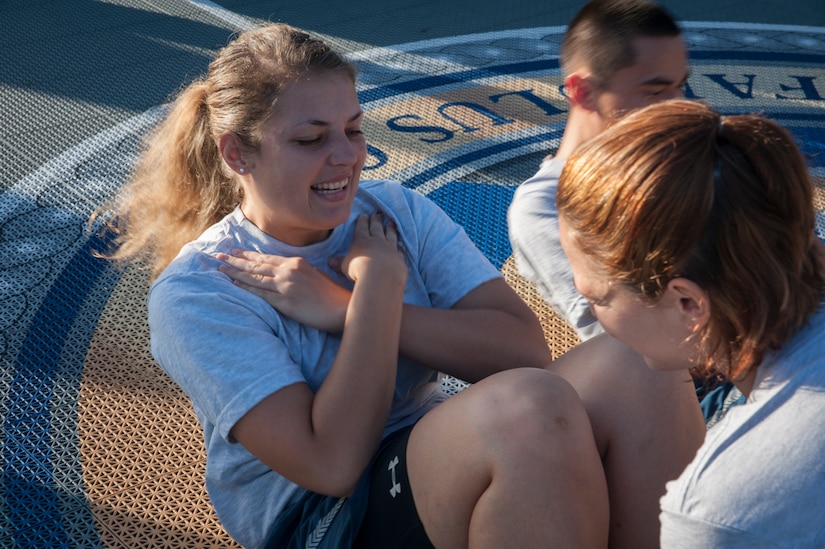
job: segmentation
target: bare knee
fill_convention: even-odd
[[[497,449],[504,440],[513,451],[522,451],[525,446],[538,453],[546,453],[549,447],[557,448],[560,440],[570,443],[581,437],[587,443],[593,440],[592,431],[584,406],[574,388],[561,377],[546,371],[526,368],[502,372],[477,384],[478,414],[475,418],[483,432],[494,440]]]
[[[428,534],[438,546],[522,546],[540,546],[549,538],[571,541],[582,532],[601,540],[606,530],[607,496],[601,464],[584,407],[571,385],[557,375],[539,369],[515,369],[490,376],[448,400],[423,418],[412,434],[408,448],[409,470],[416,505]],[[590,546],[594,544],[570,542],[569,546]]]

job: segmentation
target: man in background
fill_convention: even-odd
[[[521,275],[534,284],[542,297],[575,328],[582,340],[594,339],[586,345],[577,346],[547,368],[566,378],[576,389],[587,408],[607,477],[610,502],[610,547],[659,547],[659,502],[668,481],[678,477],[704,439],[705,428],[691,378],[687,373],[651,371],[639,354],[605,334],[590,311],[588,303],[575,288],[571,266],[560,245],[555,190],[565,160],[576,147],[595,136],[627,112],[652,102],[681,97],[689,72],[686,50],[679,27],[672,17],[658,5],[644,0],[592,0],[579,11],[569,26],[562,44],[560,61],[569,108],[568,120],[557,153],[544,159],[537,174],[518,188],[508,212],[509,233],[516,265]]]

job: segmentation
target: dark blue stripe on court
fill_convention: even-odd
[[[550,59],[499,65],[490,67],[460,71],[451,74],[425,77],[364,90],[359,93],[359,99],[362,104],[378,100],[441,86],[458,84],[469,85],[472,80],[502,75],[522,74],[540,71],[551,71],[559,68],[558,59]],[[809,54],[736,51],[732,52],[715,50],[705,51],[689,51],[690,60],[737,60],[787,62],[825,65],[825,55]]]
[[[689,58],[692,60],[724,60],[747,61],[768,61],[790,63],[817,64],[821,64],[825,63],[825,55],[815,54],[804,54],[788,52],[766,52],[744,51],[721,51],[715,50],[703,51],[701,50],[697,51],[689,50]]]
[[[416,175],[403,182],[404,186],[415,189],[450,171],[480,159],[527,145],[539,143],[548,143],[550,139],[561,135],[562,130],[558,129],[518,139],[509,140],[505,142],[498,143],[451,158]]]
[[[453,220],[462,225],[470,238],[491,262],[500,270],[511,253],[507,228],[506,213],[515,191],[516,186],[474,183],[458,181],[446,183],[426,195],[440,206]],[[557,129],[537,135],[502,142],[449,159],[403,182],[404,186],[416,188],[454,169],[495,154],[537,143],[546,144],[549,140],[560,136],[563,130]],[[505,161],[512,161],[511,157]]]
[[[549,59],[548,60],[534,61],[500,65],[491,67],[465,70],[445,75],[431,76],[364,90],[359,93],[359,99],[362,104],[408,93],[449,85],[460,84],[468,87],[473,80],[493,77],[502,75],[521,74],[537,71],[547,71],[558,68],[558,59]]]
[[[51,410],[55,384],[55,376],[68,335],[79,310],[85,298],[100,276],[110,265],[108,261],[94,257],[92,251],[106,248],[108,242],[93,236],[62,270],[52,285],[34,319],[18,356],[14,374],[7,397],[7,415],[4,426],[3,481],[10,520],[15,532],[21,532],[16,541],[19,547],[31,547],[33,530],[39,532],[37,543],[48,541],[51,547],[69,546],[69,539],[61,514],[61,499],[64,504],[68,497],[58,494],[60,487],[56,486],[51,461],[52,451]],[[83,341],[83,349],[88,346],[89,341]]]

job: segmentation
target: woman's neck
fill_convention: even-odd
[[[732,382],[747,399],[749,397],[754,385],[758,372],[758,367],[757,368],[753,368],[742,378]]]

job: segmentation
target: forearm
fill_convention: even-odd
[[[245,414],[233,427],[231,435],[254,455],[274,470],[307,489],[328,495],[347,496],[354,489],[381,438],[391,406],[396,374],[404,278],[391,282],[385,277],[371,286],[368,275],[363,286],[356,284],[339,348],[329,372],[315,394],[306,383],[296,383],[271,394]]]
[[[322,444],[336,462],[336,468],[340,471],[360,472],[368,464],[381,437],[390,411],[396,376],[403,292],[403,285],[383,280],[376,284],[356,285],[346,317],[340,348],[331,370],[314,399],[311,414],[312,430],[317,441]],[[357,481],[357,476],[349,474],[350,481]]]
[[[444,310],[405,305],[401,329],[400,352],[421,363],[469,382],[474,382],[498,371],[518,367],[544,367],[552,360],[539,322],[528,308],[526,316],[518,316],[509,312],[493,309],[456,309]]]

